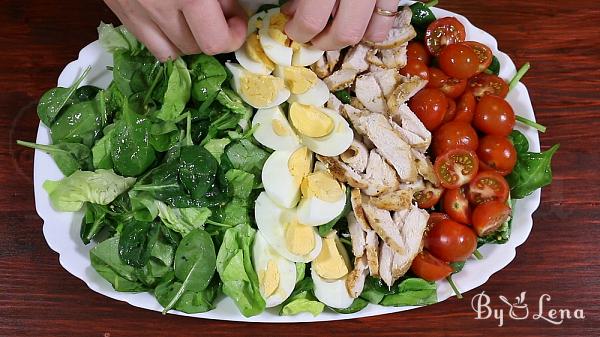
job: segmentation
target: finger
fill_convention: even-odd
[[[132,34],[145,45],[152,54],[160,60],[164,61],[177,58],[181,53],[178,49],[167,37],[160,29],[150,18],[144,10],[134,1],[124,2],[125,6],[121,6],[116,0],[105,0],[107,4]]]
[[[227,21],[220,4],[217,0],[206,0],[199,2],[190,2],[182,8],[183,14],[196,41],[203,52],[210,55],[234,51],[242,45],[245,35],[245,24],[243,19],[238,16],[233,16]]]
[[[238,1],[234,0],[220,0],[224,15],[231,30],[233,39],[234,50],[235,50],[242,46],[245,41],[247,35],[248,21],[248,16],[244,8],[240,5]]]
[[[319,34],[326,26],[328,22],[335,4],[336,0],[303,0],[298,2],[298,6],[289,22],[286,24],[285,31],[288,36],[293,40],[301,43],[305,43],[309,41]]]
[[[289,16],[293,16],[296,11],[298,7],[298,5],[302,2],[299,0],[289,0],[291,1],[287,1],[282,7],[281,5],[281,12]]]
[[[375,0],[369,1],[341,0],[337,13],[332,23],[320,34],[316,38],[312,40],[313,45],[318,49],[327,50],[336,50],[351,45],[357,44],[363,37],[369,23],[375,4]]]
[[[388,35],[388,33],[392,27],[396,16],[384,16],[374,12],[372,16],[364,37],[366,41],[380,42],[386,39]],[[398,1],[394,0],[378,0],[375,7],[385,10],[395,12],[398,10]]]

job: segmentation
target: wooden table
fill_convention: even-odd
[[[267,336],[296,334],[305,335],[440,335],[470,336],[475,335],[600,335],[600,243],[600,180],[598,172],[600,161],[600,6],[593,0],[565,3],[557,0],[442,1],[441,7],[464,14],[475,24],[495,36],[501,49],[509,54],[518,66],[528,60],[533,67],[524,80],[529,89],[538,120],[549,128],[541,137],[542,149],[561,142],[561,148],[553,163],[554,183],[543,191],[542,203],[534,217],[535,226],[529,238],[510,265],[496,274],[483,286],[466,294],[463,300],[451,299],[433,306],[393,315],[329,323],[276,325],[233,323],[188,318],[142,310],[97,294],[87,288],[85,284],[62,269],[55,254],[44,241],[40,219],[35,212],[32,179],[33,151],[15,146],[16,139],[35,140],[38,121],[35,111],[36,101],[44,91],[55,85],[59,72],[83,46],[96,38],[96,27],[100,21],[116,22],[115,16],[99,1],[83,0],[74,1],[4,0],[0,6],[0,168],[0,335],[107,336],[138,335],[228,335],[238,334]],[[586,318],[554,325],[540,319],[510,320],[507,309],[498,299],[498,294],[513,298],[525,290],[530,310],[537,312],[539,297],[546,292],[552,296],[551,302],[546,302],[544,312],[552,308],[583,309]],[[471,298],[483,290],[492,297],[493,308],[504,308],[505,321],[502,328],[495,319],[475,320],[476,314],[471,308]]]

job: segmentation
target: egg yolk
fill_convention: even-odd
[[[277,119],[273,119],[271,123],[271,125],[273,132],[277,135],[282,137],[286,136],[290,134],[290,131],[283,122]]]
[[[249,57],[253,60],[260,63],[264,64],[269,71],[271,71],[275,68],[275,64],[268,58],[263,49],[259,41],[258,34],[254,33],[249,35],[246,41],[246,45],[245,49]]]
[[[271,16],[270,21],[269,28],[268,32],[271,37],[280,44],[286,46],[290,46],[290,41],[287,36],[284,32],[285,26],[289,18],[283,13],[278,13]]]
[[[284,85],[282,79],[267,75],[259,75],[248,72],[240,78],[240,90],[250,104],[256,106],[262,106],[267,105],[274,101],[279,91]]]
[[[279,286],[280,280],[279,270],[277,264],[273,260],[269,260],[266,269],[259,272],[259,283],[262,289],[262,292],[266,298],[271,295],[276,291]]]
[[[305,105],[295,102],[290,105],[289,116],[295,128],[302,134],[309,137],[314,137],[316,138],[325,136],[331,133],[335,127],[332,118],[316,107],[309,105]]]
[[[348,274],[349,268],[343,256],[339,251],[335,233],[332,233],[323,239],[323,246],[320,253],[314,261],[313,260],[312,267],[314,268],[318,275],[325,279],[338,279]]]
[[[312,154],[307,147],[301,147],[292,153],[288,161],[288,168],[296,183],[299,186],[305,177],[310,173],[312,165]]]
[[[314,197],[327,202],[335,202],[339,200],[343,197],[344,193],[343,187],[333,178],[329,172],[325,171],[319,171],[310,174],[304,178],[301,184],[301,192],[304,198],[309,198]]]
[[[318,79],[316,74],[308,68],[300,67],[285,67],[283,76],[285,84],[290,90],[294,94],[302,94],[306,92],[315,85]]]
[[[285,232],[285,239],[287,247],[293,254],[299,255],[303,256],[308,254],[314,249],[315,245],[315,239],[313,227],[301,224],[295,220],[287,224]]]

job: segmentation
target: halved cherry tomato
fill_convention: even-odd
[[[444,191],[443,187],[437,187],[429,182],[425,182],[425,189],[420,191],[415,192],[414,197],[417,202],[419,208],[426,209],[433,207],[437,204]]]
[[[467,79],[473,76],[479,72],[479,59],[472,47],[459,43],[451,44],[443,48],[439,54],[438,61],[440,69],[449,76],[460,79]]]
[[[450,98],[447,99],[448,103],[448,107],[446,113],[442,122],[442,124],[444,124],[451,121],[455,119],[456,113],[456,104],[454,100]]]
[[[466,90],[459,99],[457,103],[456,114],[454,121],[460,121],[468,123],[472,123],[474,113],[476,106],[476,101],[474,96],[470,90]]]
[[[479,166],[479,161],[475,152],[469,150],[457,148],[459,149],[453,149],[436,158],[434,166],[434,170],[436,175],[439,179],[442,186],[448,189],[455,189],[470,182],[477,174]]]
[[[477,247],[477,237],[474,231],[469,227],[452,220],[446,219],[437,223],[430,228],[425,238],[425,248],[433,255],[446,262],[452,262],[463,261],[472,255]]]
[[[467,80],[463,79],[458,79],[450,77],[438,68],[432,67],[429,70],[429,81],[427,85],[428,88],[437,88],[441,90],[447,97],[455,98],[461,95],[464,91],[467,86]]]
[[[467,41],[460,43],[462,44],[471,47],[477,56],[479,63],[477,73],[480,73],[486,70],[490,65],[493,59],[493,55],[491,49],[485,45],[475,41]]]
[[[497,201],[488,201],[476,207],[472,214],[473,226],[477,234],[481,237],[486,236],[494,232],[503,224],[508,220],[511,215],[511,208],[505,203]]]
[[[444,73],[441,69],[434,67],[430,67],[429,70],[429,81],[426,86],[428,88],[441,88],[449,78],[449,76]]]
[[[437,212],[433,212],[429,214],[429,218],[427,224],[428,227],[430,227],[434,225],[436,223],[442,220],[446,219],[450,219],[450,217],[445,213]]]
[[[410,99],[409,106],[411,109],[423,123],[428,130],[432,131],[439,127],[447,110],[448,105],[446,96],[438,89],[426,88],[420,91]]]
[[[489,135],[480,139],[479,146],[477,150],[477,154],[479,158],[481,167],[487,169],[495,170],[504,176],[511,173],[516,163],[517,157],[516,151],[513,144],[505,137],[493,135]]]
[[[409,60],[412,59],[416,59],[423,62],[427,65],[429,65],[430,60],[430,56],[426,48],[423,44],[423,43],[416,41],[412,41],[408,43],[407,50],[407,57]]]
[[[476,132],[469,123],[457,121],[452,121],[444,124],[435,131],[433,137],[433,148],[435,156],[439,156],[452,149],[461,148],[476,151],[478,147],[478,137]]]
[[[469,183],[468,198],[471,203],[475,205],[479,205],[488,201],[495,200],[503,203],[507,200],[509,193],[509,185],[502,175],[494,171],[483,171],[478,173],[476,177]]]
[[[422,250],[413,260],[411,266],[411,270],[414,274],[423,279],[431,282],[441,280],[449,276],[453,272],[453,268],[447,263],[435,257],[425,250]]]
[[[405,76],[418,76],[427,81],[429,80],[428,67],[424,62],[417,59],[407,59],[407,63],[404,67],[399,70],[399,73]]]
[[[507,136],[511,133],[516,121],[514,111],[508,102],[504,99],[500,97],[492,95],[487,95],[482,97],[477,105],[474,116],[473,124],[478,130],[487,134],[502,136]]]
[[[445,17],[433,21],[428,27],[425,34],[425,43],[427,48],[431,55],[438,56],[441,50],[444,47],[451,44],[464,41],[466,36],[465,28],[455,17]]]
[[[446,190],[442,199],[442,209],[454,220],[461,223],[466,224],[470,224],[471,216],[471,209],[466,194],[464,186],[456,189],[452,189]]]
[[[480,98],[486,95],[494,95],[499,96],[504,98],[508,93],[509,89],[508,85],[504,80],[497,76],[491,74],[481,73],[473,77],[469,81],[469,87],[472,91],[476,98]]]

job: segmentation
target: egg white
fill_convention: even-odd
[[[284,66],[292,66],[293,49],[289,47],[280,44],[269,35],[269,30],[270,20],[272,16],[280,12],[280,8],[274,8],[266,12],[263,20],[262,27],[258,31],[260,42],[266,55],[276,64]]]
[[[291,93],[288,101],[291,103],[296,102],[307,105],[322,106],[328,101],[330,91],[325,82],[318,78],[317,81],[309,90],[304,93],[300,94],[295,94]]]
[[[284,208],[292,208],[296,206],[300,198],[300,182],[297,182],[289,169],[288,163],[290,158],[294,151],[292,150],[279,150],[273,152],[265,162],[262,171],[261,179],[266,192],[271,200],[276,204]]]
[[[346,287],[346,283],[347,275],[339,279],[333,280],[328,280],[321,278],[311,265],[311,275],[314,285],[314,294],[319,301],[330,307],[341,309],[349,307],[353,303],[354,299],[350,295]]]
[[[295,51],[292,58],[292,65],[297,66],[307,66],[311,65],[319,60],[323,55],[324,51],[318,49],[312,46],[309,46],[303,43],[299,50]]]
[[[334,202],[325,201],[313,196],[308,198],[301,198],[297,208],[297,216],[300,223],[312,226],[319,226],[327,223],[336,218],[344,209],[346,202],[346,194],[345,191],[339,199]]]
[[[288,99],[290,95],[290,91],[284,87],[278,89],[274,99],[266,104],[262,105],[257,105],[250,102],[247,96],[241,89],[241,78],[248,75],[248,71],[246,70],[238,64],[228,62],[224,64],[227,65],[226,66],[232,74],[232,82],[231,84],[235,92],[247,103],[255,108],[260,109],[272,108],[272,107],[280,105]],[[271,76],[270,74],[265,76]]]
[[[236,59],[240,65],[248,71],[258,74],[264,75],[268,75],[272,73],[272,70],[270,69],[262,62],[253,60],[248,54],[246,50],[246,42],[242,47],[235,51],[235,55]]]
[[[252,127],[256,129],[253,134],[254,138],[261,144],[274,150],[292,150],[296,149],[300,146],[299,142],[299,138],[294,131],[279,106],[266,109],[258,109],[252,120]],[[272,126],[274,120],[278,121],[283,128],[288,131],[289,134],[281,136],[275,133]]]
[[[354,138],[354,133],[345,119],[335,111],[330,109],[321,107],[320,109],[334,121],[334,128],[332,132],[326,136],[317,138],[301,135],[302,143],[308,147],[311,151],[324,156],[338,156],[349,148]]]

